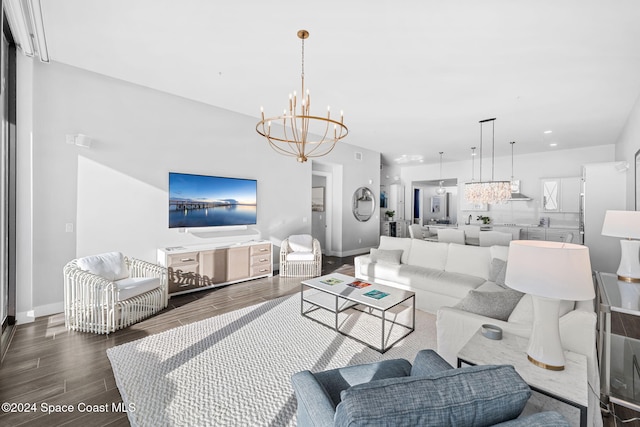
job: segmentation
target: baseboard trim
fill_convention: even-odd
[[[22,312],[18,312],[16,316],[16,323],[21,324],[34,322],[37,317],[41,317],[64,312],[64,302],[59,302],[35,307],[31,310]]]
[[[365,254],[370,252],[371,247],[366,247],[368,248],[361,248],[348,251],[338,252],[338,254],[334,256],[342,257],[358,255]]]

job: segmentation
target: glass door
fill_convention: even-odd
[[[16,113],[16,63],[15,59],[16,51],[12,36],[3,13],[1,37],[0,74],[0,115],[1,119],[0,152],[0,296],[0,320],[1,324],[0,347],[0,360],[6,351],[15,321],[16,307],[16,287],[15,278],[16,256],[15,252],[16,244],[16,137],[15,133]]]
[[[6,329],[8,321],[8,286],[7,251],[6,238],[7,204],[8,200],[7,187],[8,131],[8,101],[6,80],[8,57],[8,51],[9,45],[3,33],[2,35],[1,64],[2,70],[0,84],[0,113],[2,117],[2,141],[0,149],[0,199],[2,203],[0,211],[0,319],[2,322],[2,332]]]

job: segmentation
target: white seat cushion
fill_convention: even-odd
[[[447,260],[446,262],[445,271],[459,273],[478,277],[487,280],[489,279],[491,260],[491,252],[489,247],[479,247],[466,245],[450,244],[448,250]]]
[[[108,280],[113,281],[124,279],[129,277],[129,271],[125,261],[124,255],[120,252],[111,252],[107,253],[79,258],[77,262],[78,267],[83,270],[102,277]]]
[[[432,242],[414,239],[411,242],[411,247],[406,264],[427,268],[431,268],[441,270],[445,270],[449,244],[440,242]]]
[[[288,238],[289,246],[292,252],[313,252],[313,236],[305,234],[303,235],[293,235]]]
[[[297,252],[291,252],[286,255],[287,262],[288,261],[313,261],[314,259],[314,254],[311,252],[299,251]]]
[[[534,322],[533,300],[531,294],[525,294],[516,306],[509,317],[508,321],[511,323],[518,323],[530,325]],[[560,300],[559,317],[563,316],[575,309],[575,301],[564,300]]]
[[[118,301],[122,301],[144,293],[159,287],[161,283],[159,278],[151,277],[132,277],[114,281],[119,290],[119,294]]]
[[[388,250],[403,250],[401,258],[401,263],[406,264],[408,261],[409,254],[412,242],[412,238],[401,238],[385,236],[381,236],[380,239],[379,249]]]

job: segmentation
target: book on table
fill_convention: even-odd
[[[372,290],[368,292],[367,292],[364,294],[363,295],[371,298],[378,299],[378,300],[383,298],[389,295],[390,294],[377,290]]]
[[[360,289],[371,285],[370,283],[360,280],[356,280],[352,282],[347,284],[349,286]]]
[[[336,278],[332,277],[328,277],[328,278],[319,281],[321,282],[321,283],[332,286],[343,282],[343,280]]]

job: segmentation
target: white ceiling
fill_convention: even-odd
[[[332,111],[344,110],[349,136],[343,141],[382,152],[386,164],[403,155],[422,155],[426,162],[437,162],[443,150],[445,162],[469,157],[470,147],[479,145],[479,120],[496,116],[495,129],[496,155],[509,155],[511,139],[517,141],[516,154],[548,150],[550,141],[558,143],[557,149],[615,143],[640,92],[640,1],[634,0],[412,0],[234,1],[188,0],[41,0],[50,59],[255,117],[257,122],[261,105],[268,115],[279,115],[287,105],[289,92],[300,91],[301,44],[295,33],[303,27],[311,33],[305,44],[305,82],[312,94],[312,113],[322,115],[330,104]]]

